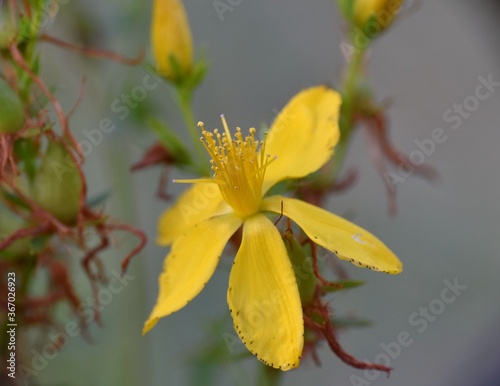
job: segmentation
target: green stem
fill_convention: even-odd
[[[335,153],[331,163],[331,168],[330,181],[334,182],[337,178],[342,166],[351,135],[354,127],[355,119],[357,96],[357,83],[361,73],[365,50],[363,49],[356,49],[352,55],[347,68],[342,88],[343,102],[340,115],[339,126],[341,137],[335,149]]]
[[[278,386],[280,382],[282,371],[263,364],[261,364],[261,370],[257,385],[260,386]]]
[[[195,159],[196,168],[201,175],[209,175],[209,164],[206,157],[206,152],[200,140],[201,133],[195,121],[191,104],[192,100],[192,91],[189,89],[179,87],[176,87],[179,106],[182,114],[190,137],[194,147]]]

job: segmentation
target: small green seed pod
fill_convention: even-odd
[[[3,79],[0,78],[0,134],[5,133],[15,133],[23,127],[25,118],[23,108],[23,104],[18,96]]]
[[[50,142],[47,149],[33,183],[33,198],[39,205],[50,212],[60,221],[68,225],[75,225],[79,209],[80,196],[83,188],[83,183],[75,163],[72,159],[63,145],[59,142]]]

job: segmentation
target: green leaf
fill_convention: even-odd
[[[106,191],[88,198],[86,205],[89,207],[94,208],[103,203],[110,197],[111,193],[110,191]]]
[[[16,195],[6,190],[2,190],[0,193],[2,195],[4,199],[8,201],[15,206],[18,206],[27,210],[31,209],[30,208],[23,200]]]
[[[336,284],[341,284],[343,288],[340,288],[332,286],[327,286],[323,287],[324,291],[327,292],[335,292],[358,287],[364,284],[364,281],[346,280],[335,281]]]
[[[182,142],[170,127],[169,127],[162,122],[153,118],[148,121],[150,127],[155,133],[160,141],[171,153],[176,162],[177,165],[191,166],[192,162],[190,154],[184,146]]]
[[[34,238],[30,240],[31,254],[37,255],[36,254],[44,249],[47,243],[50,239],[53,236],[49,235],[47,236],[42,236],[34,237]]]
[[[206,60],[202,58],[195,63],[191,71],[191,73],[189,79],[187,80],[188,86],[190,89],[194,89],[198,87],[198,85],[202,83],[208,71],[209,66],[207,61]]]
[[[316,283],[316,278],[313,271],[312,259],[296,239],[289,228],[282,237],[284,243],[289,257],[292,263],[294,270],[302,304],[306,304],[312,301],[314,295]]]
[[[34,178],[36,173],[36,164],[38,152],[38,147],[35,142],[29,139],[18,139],[14,145],[14,151],[17,157],[22,163],[23,169],[31,182]]]
[[[352,20],[353,14],[354,5],[356,1],[350,0],[337,0],[338,5],[345,19],[350,20],[348,21]]]

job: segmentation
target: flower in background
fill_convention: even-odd
[[[402,3],[402,0],[357,0],[353,1],[349,0],[338,0],[339,5],[345,17],[367,37],[371,39],[375,38],[383,31],[390,26],[394,18],[400,11]]]
[[[245,138],[239,128],[233,138],[224,119],[224,132],[208,132],[202,126],[203,142],[211,158],[213,178],[178,181],[196,183],[161,218],[159,224],[159,244],[171,245],[171,250],[165,261],[163,272],[159,278],[160,291],[156,304],[142,331],[147,333],[160,319],[182,308],[201,292],[214,272],[225,247],[231,236],[242,226],[242,241],[231,269],[227,299],[236,331],[248,349],[264,363],[277,369],[288,370],[298,366],[302,355],[304,340],[304,326],[302,306],[297,282],[292,265],[280,233],[268,217],[268,213],[283,214],[296,223],[312,241],[356,265],[392,274],[400,273],[403,265],[394,254],[377,238],[365,230],[320,208],[299,200],[278,195],[266,196],[269,189],[279,182],[287,179],[304,177],[322,167],[331,157],[339,138],[338,120],[340,97],[335,91],[319,86],[302,91],[292,99],[278,116],[264,140],[259,142],[255,137],[255,129],[251,129]]]
[[[354,6],[354,18],[358,26],[362,28],[369,20],[373,18],[380,23],[381,28],[384,29],[388,27],[392,21],[394,17],[400,10],[402,4],[402,0],[356,0]]]
[[[151,34],[152,47],[157,69],[160,74],[174,81],[189,73],[193,65],[193,50],[191,34],[188,19],[183,5],[180,0],[154,0]]]

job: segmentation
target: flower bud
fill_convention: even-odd
[[[3,79],[0,78],[0,134],[5,133],[15,133],[23,127],[25,118],[22,102],[18,96]]]
[[[152,49],[158,72],[162,75],[173,81],[177,81],[190,72],[193,65],[193,52],[191,34],[187,17],[184,7],[181,0],[154,0],[151,34]]]
[[[389,27],[397,13],[399,13],[402,4],[402,0],[357,0],[353,1],[349,0],[338,0],[340,8],[347,20],[348,20],[365,35],[372,39],[376,37],[387,28]]]
[[[77,166],[61,142],[50,142],[47,149],[33,183],[33,198],[40,206],[48,211],[52,214],[60,221],[68,225],[75,225],[79,210],[80,197],[83,187],[83,183],[80,175]]]
[[[357,27],[362,28],[373,18],[380,26],[382,30],[388,27],[392,21],[394,17],[400,10],[402,2],[401,0],[356,0],[354,7],[354,16]]]

